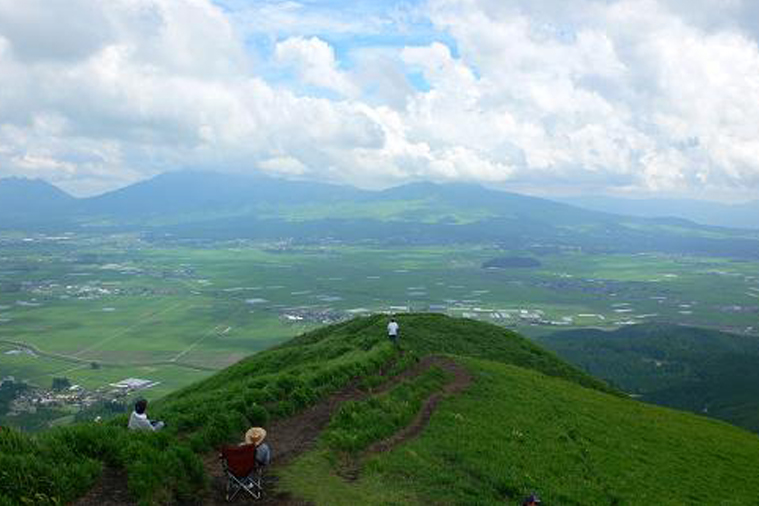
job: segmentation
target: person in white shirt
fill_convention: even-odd
[[[139,399],[135,404],[134,411],[131,413],[128,424],[128,429],[133,430],[140,430],[157,431],[161,429],[166,425],[161,421],[150,421],[147,416],[146,412],[147,404],[147,400],[143,399]]]
[[[399,325],[393,317],[388,324],[387,328],[388,336],[391,342],[396,346],[398,346],[399,330]]]

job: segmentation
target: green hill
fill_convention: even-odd
[[[694,412],[727,421],[759,433],[759,340],[756,336],[732,334],[715,330],[667,324],[646,324],[624,327],[612,332],[588,329],[559,332],[540,338],[540,342],[590,374],[608,381],[627,392],[638,395],[645,401]]]
[[[755,435],[717,421],[633,401],[518,335],[493,325],[423,313],[399,317],[404,352],[396,351],[384,337],[384,316],[361,318],[301,335],[285,344],[253,356],[213,376],[149,406],[150,417],[168,420],[169,429],[155,434],[127,433],[123,416],[103,424],[84,424],[52,430],[32,438],[9,430],[0,430],[0,504],[68,502],[90,490],[104,467],[125,470],[130,494],[144,502],[213,503],[220,495],[213,474],[219,471],[211,449],[224,442],[239,441],[247,426],[258,423],[268,428],[277,460],[271,472],[281,476],[274,494],[288,494],[320,504],[509,504],[536,490],[547,504],[754,504],[759,496],[759,440]],[[324,426],[313,442],[281,438],[290,421],[310,417]]]

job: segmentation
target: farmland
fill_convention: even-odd
[[[207,376],[245,357],[317,326],[372,312],[430,311],[492,322],[535,336],[563,328],[592,327],[611,328],[652,320],[714,327],[735,332],[757,334],[756,317],[759,311],[759,262],[662,254],[588,254],[577,248],[552,251],[539,256],[539,268],[485,269],[482,264],[498,256],[529,254],[493,245],[398,246],[376,243],[349,244],[336,241],[302,244],[287,241],[252,241],[182,242],[168,238],[148,241],[136,234],[7,234],[0,236],[0,379],[10,377],[46,389],[59,376],[86,390],[114,390],[109,386],[127,378],[148,379],[153,386],[138,393],[153,399]]]

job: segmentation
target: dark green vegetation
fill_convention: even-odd
[[[560,332],[541,338],[540,342],[567,360],[597,377],[605,379],[625,391],[638,395],[646,401],[691,411],[731,422],[759,433],[759,337],[738,335],[713,330],[675,325],[650,324],[625,327],[612,332],[589,329]]]
[[[197,455],[223,442],[239,440],[246,426],[293,414],[349,383],[371,388],[397,374],[427,353],[447,353],[474,373],[474,383],[464,393],[443,401],[420,437],[391,451],[359,459],[358,480],[348,482],[336,474],[342,462],[331,457],[346,452],[352,455],[407,423],[422,398],[440,387],[447,377],[435,368],[365,401],[345,405],[322,436],[316,449],[281,470],[283,487],[318,504],[372,504],[392,502],[420,503],[493,504],[516,500],[530,491],[537,490],[548,504],[751,504],[759,494],[759,441],[754,435],[719,422],[631,401],[516,334],[488,324],[428,314],[399,316],[405,353],[401,358],[385,338],[385,316],[361,318],[306,333],[270,350],[256,354],[219,373],[150,405],[150,415],[169,421],[169,430],[155,434],[131,434],[124,429],[125,417],[105,424],[85,424],[51,430],[34,438],[5,430],[0,437],[0,502],[71,500],[92,484],[103,464],[127,470],[130,491],[144,502],[186,498],[204,484]],[[53,481],[47,479],[51,465],[60,471]],[[179,471],[166,474],[166,465]]]
[[[8,408],[11,402],[22,392],[28,389],[28,385],[22,383],[8,382],[0,383],[0,413],[4,413]]]

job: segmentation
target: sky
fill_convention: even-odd
[[[414,181],[476,182],[492,187],[541,195],[671,196],[735,201],[759,198],[759,2],[744,0],[437,0],[422,1],[336,0],[0,0],[0,177],[43,178],[80,197],[100,193],[169,171],[190,168],[235,173],[263,173],[282,177],[382,188]]]

